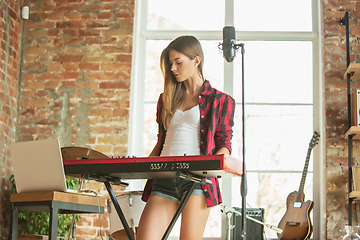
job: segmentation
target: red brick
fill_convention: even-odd
[[[119,81],[115,82],[111,81],[113,82],[106,81],[108,82],[102,82],[99,84],[99,88],[102,89],[128,89],[130,88],[130,84],[129,82],[125,82]]]
[[[64,21],[60,22],[57,22],[57,26],[55,27],[60,28],[86,28],[87,26],[86,27],[86,22],[84,21]]]
[[[91,130],[93,133],[100,134],[111,134],[113,127],[103,127],[99,126],[101,127],[92,127]]]
[[[49,92],[46,90],[47,91],[43,90],[40,90],[36,92],[36,97],[39,97],[40,98],[49,96]]]
[[[61,86],[62,88],[67,87],[76,88],[78,84],[76,83],[78,82],[72,81],[61,81]]]
[[[42,55],[45,54],[47,49],[44,47],[28,47],[26,50],[26,54]]]
[[[92,116],[113,116],[113,110],[109,109],[90,109],[89,111],[89,115]]]
[[[48,17],[49,20],[59,21],[60,20],[64,20],[64,17],[65,13],[60,11],[54,11],[56,12],[51,12]]]
[[[72,79],[77,79],[79,76],[79,72],[63,72],[59,74],[53,74],[53,79],[65,80]]]
[[[97,14],[97,18],[99,19],[106,20],[104,19],[109,19],[113,16],[112,12],[100,12]]]
[[[328,98],[340,97],[340,91],[339,89],[335,89],[333,90],[325,90],[325,97]]]
[[[42,125],[56,126],[60,123],[56,120],[52,120],[47,118],[43,119],[41,119],[35,122],[35,124]]]
[[[105,64],[101,64],[101,70],[108,71],[114,71],[116,72],[121,71],[125,71],[130,72],[131,70],[131,65],[129,64],[125,64],[109,63],[103,63]]]
[[[49,22],[45,21],[47,22],[28,22],[27,24],[27,28],[30,29],[49,29],[56,28],[56,23],[54,22]]]
[[[84,60],[85,56],[83,55],[56,55],[58,56],[54,56],[53,59],[54,62],[82,62]]]
[[[65,14],[65,18],[69,20],[79,20],[81,19],[81,15],[83,15],[79,12],[68,12]]]
[[[95,11],[104,10],[110,10],[117,9],[117,7],[115,3],[103,3],[99,4],[92,4],[88,6],[90,11],[94,11],[95,9]]]
[[[100,64],[98,63],[80,63],[79,66],[80,70],[89,70],[96,71],[100,69]]]
[[[19,113],[20,115],[33,117],[35,113],[35,110],[33,109],[22,109],[24,110],[20,110]]]
[[[33,98],[34,96],[34,92],[31,90],[22,89],[21,94],[22,97],[27,98]]]
[[[34,5],[32,6],[31,7],[31,12],[37,12],[41,13],[46,12],[54,12],[55,8],[55,5]]]
[[[117,60],[118,62],[127,63],[131,63],[132,61],[132,55],[122,54],[118,55],[117,56]]]
[[[31,63],[35,63],[38,62],[38,56],[34,55],[25,55],[27,56],[23,56],[23,61],[29,64]]]
[[[59,37],[61,32],[60,29],[50,29],[48,32],[49,37]]]
[[[76,230],[77,235],[84,236],[84,237],[89,236],[96,236],[97,230],[94,228],[90,228],[86,227],[86,228],[81,227],[77,227]]]
[[[100,226],[104,229],[108,228],[109,226],[109,221],[106,219],[101,218],[100,221],[100,222],[99,224],[99,219],[95,220],[94,219],[93,225],[94,227],[99,228]],[[101,223],[101,226],[100,224]]]
[[[83,12],[81,16],[81,19],[86,20],[92,20],[97,19],[97,15],[95,13]]]
[[[53,129],[50,127],[41,127],[43,128],[38,128],[38,133],[41,135],[52,135],[53,133]]]
[[[79,68],[79,63],[65,63],[63,64],[64,70],[70,71],[73,70],[78,70]]]
[[[90,29],[83,29],[85,30],[80,30],[79,32],[79,36],[85,37],[89,37],[100,36],[101,32],[100,30]]]
[[[342,117],[342,112],[341,114],[342,109],[338,109],[331,108],[327,109],[326,110],[326,116],[329,118],[335,118]]]
[[[112,54],[99,54],[101,55],[95,54],[97,55],[93,54],[91,55],[87,55],[85,61],[89,63],[99,62],[97,63],[106,62],[114,62],[116,59],[116,55]]]
[[[114,116],[125,117],[129,117],[129,110],[127,109],[114,109]]]
[[[85,81],[87,82],[83,83],[87,88],[94,89],[99,89],[99,84],[97,82],[89,81]]]
[[[133,18],[124,18],[126,19],[121,19],[120,22],[121,22],[121,26],[130,26],[132,27],[134,23],[134,22]]]
[[[57,72],[62,70],[62,64],[60,63],[49,63],[48,68],[49,71],[52,72]]]
[[[104,36],[129,36],[133,34],[133,29],[131,28],[123,28],[119,29],[112,29],[104,31]]]
[[[36,76],[35,74],[29,73],[23,73],[22,75],[22,79],[26,80],[24,81],[34,80]]]
[[[85,226],[87,227],[92,226],[92,219],[83,215],[82,214],[81,219],[78,223],[77,221],[77,226]]]
[[[325,74],[328,79],[342,79],[343,73],[340,71],[330,71]]]
[[[99,21],[91,20],[93,21],[88,21],[87,26],[87,28],[91,29],[102,28],[107,29],[114,25],[114,23],[112,22],[103,21]]]
[[[82,3],[72,4],[67,4],[63,2],[60,0],[61,4],[58,4],[56,10],[57,11],[62,11],[66,12],[77,11],[77,12],[86,11],[87,6],[86,5],[85,3],[81,2]]]
[[[54,41],[54,45],[56,46],[69,45],[76,45],[74,46],[78,45],[79,46],[85,43],[85,39],[83,38],[71,38],[69,39],[63,39]]]
[[[29,100],[22,102],[24,101],[20,101],[19,106],[24,107],[44,107],[48,105],[48,101],[43,99],[27,99]]]
[[[47,36],[48,31],[44,30],[33,30],[31,31],[27,31],[27,33],[26,33],[29,38],[37,39],[40,38],[46,38]]]
[[[28,127],[30,128],[26,127],[23,127],[19,129],[21,134],[30,135],[35,134],[37,133],[37,129],[34,127]]]
[[[79,35],[79,33],[80,29],[64,29],[63,32],[63,36],[66,37],[78,37]],[[63,40],[62,38],[61,40]]]
[[[116,12],[115,15],[116,18],[121,18],[119,19],[128,18],[132,18],[134,17],[134,13],[130,11],[119,11],[121,12]]]
[[[126,81],[130,81],[131,77],[131,73],[129,72],[117,72],[116,75],[116,80]]]
[[[84,75],[84,79],[93,80],[114,80],[115,76],[114,77],[114,73],[110,72],[85,72]]]
[[[28,64],[24,66],[23,70],[28,71],[32,71],[41,72],[46,70],[46,65],[42,64]]]
[[[111,98],[115,95],[113,94],[115,93],[108,91],[104,92],[95,92],[92,96],[92,98]]]
[[[92,38],[87,38],[87,44],[115,44],[117,43],[117,39],[114,37],[94,37]]]

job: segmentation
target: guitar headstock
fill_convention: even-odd
[[[314,131],[312,138],[309,144],[309,148],[311,148],[311,149],[315,147],[315,146],[318,142],[320,136],[318,132]]]

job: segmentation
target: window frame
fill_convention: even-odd
[[[181,35],[189,34],[194,35],[200,40],[216,40],[222,43],[222,29],[215,31],[183,31],[173,30],[169,31],[161,30],[147,30],[147,0],[135,0],[135,10],[133,40],[132,65],[132,70],[130,94],[130,111],[129,128],[128,151],[128,156],[134,156],[142,154],[142,145],[137,143],[141,142],[143,131],[143,121],[144,99],[138,96],[144,96],[145,91],[144,87],[145,71],[145,66],[146,40],[171,40]],[[322,1],[312,0],[312,24],[313,30],[310,32],[264,32],[236,31],[237,41],[256,41],[260,40],[277,41],[311,41],[313,46],[313,129],[319,132],[320,136],[326,136],[325,131],[324,81],[322,37],[321,35],[323,22],[322,17]],[[324,137],[313,151],[313,199],[314,203],[312,224],[313,222],[313,239],[326,239],[326,190],[325,185],[326,181],[325,158],[325,137]],[[234,64],[225,62],[224,67],[224,79],[231,79],[224,86],[224,91],[232,95],[232,84],[234,73]],[[233,26],[234,12],[233,8],[234,4],[234,0],[225,0],[225,26]],[[223,200],[225,205],[228,205],[231,200],[231,192],[223,189]],[[223,179],[224,186],[231,186],[231,179]],[[223,215],[222,224],[222,229],[226,231],[226,217]],[[209,240],[222,239],[227,234],[223,231],[221,238],[205,238]]]

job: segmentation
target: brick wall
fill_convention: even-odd
[[[20,81],[21,93],[19,99],[19,125],[17,136],[19,141],[47,138],[57,136],[61,141],[62,147],[74,144],[78,146],[87,146],[109,155],[126,155],[127,149],[130,80],[134,5],[133,0],[81,1],[43,0],[45,1],[29,1],[30,11],[30,19],[24,22],[22,72]]]
[[[324,0],[324,48],[325,54],[324,58],[325,68],[325,86],[326,128],[326,144],[327,187],[328,191],[327,196],[327,239],[341,239],[345,234],[344,227],[348,222],[348,204],[346,200],[348,188],[347,184],[348,168],[348,140],[344,137],[349,126],[347,122],[347,84],[343,77],[346,67],[346,47],[345,26],[339,26],[340,18],[344,17],[345,11],[349,11],[351,56],[350,56],[351,62],[360,62],[360,57],[359,53],[360,47],[360,34],[358,22],[360,17],[360,2],[352,0],[347,1],[339,0]],[[360,141],[354,141],[354,149],[353,153],[354,159],[354,164],[360,164]],[[353,204],[353,225],[358,224],[357,216],[359,210],[357,204]],[[360,88],[360,81],[352,81],[351,88]]]
[[[22,37],[22,52],[21,75],[19,84],[21,91],[19,96],[18,123],[16,134],[16,141],[23,141],[44,139],[58,137],[63,147],[73,145],[92,148],[109,156],[120,156],[127,155],[127,148],[129,113],[129,105],[134,7],[134,0],[44,0],[36,1],[24,0],[24,4],[30,6],[30,18],[24,22],[24,31]],[[77,239],[100,239],[98,215],[83,215],[77,229]],[[109,233],[108,213],[102,216],[101,224],[104,237]],[[107,195],[106,191],[100,187],[98,190],[104,195],[103,202]]]
[[[0,174],[1,178],[0,193],[0,208],[1,212],[0,217],[0,237],[3,239],[8,239],[9,219],[10,185],[9,178],[12,173],[11,162],[9,154],[9,142],[13,142],[15,138],[15,133],[17,110],[18,81],[19,73],[21,24],[21,20],[19,17],[18,4],[22,1],[8,1],[4,0],[0,2],[0,97]]]

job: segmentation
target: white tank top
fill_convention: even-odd
[[[161,156],[172,156],[195,155],[200,155],[200,114],[199,105],[197,105],[192,108],[185,111],[177,110],[174,115],[169,124]]]

